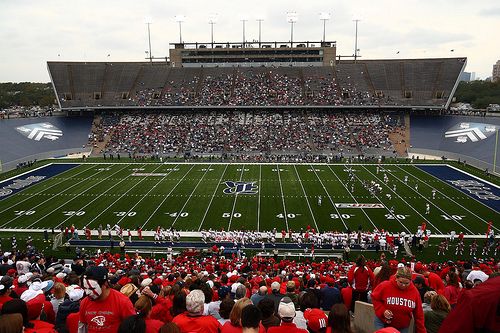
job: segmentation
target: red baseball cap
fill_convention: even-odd
[[[307,325],[309,329],[316,333],[321,331],[320,330],[320,329],[328,327],[327,326],[328,319],[326,315],[322,310],[315,308],[312,309],[306,309],[304,313],[304,318],[306,319]]]
[[[387,328],[383,328],[376,331],[375,333],[400,333],[400,331],[395,328],[391,327],[385,327]]]

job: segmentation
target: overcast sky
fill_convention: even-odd
[[[290,41],[290,24],[286,22],[286,13],[295,11],[299,17],[294,29],[294,41],[318,41],[322,39],[323,27],[318,15],[323,12],[331,13],[331,18],[326,25],[326,40],[337,41],[337,55],[352,55],[354,51],[354,18],[360,19],[358,30],[358,48],[363,59],[452,57],[463,56],[468,58],[467,72],[476,72],[481,79],[491,76],[492,66],[500,57],[500,1],[496,0],[315,0],[292,1],[278,0],[186,0],[182,1],[162,0],[0,0],[0,82],[19,81],[50,82],[46,66],[46,61],[142,61],[148,48],[146,22],[151,22],[152,55],[156,57],[165,57],[168,53],[169,44],[179,40],[179,30],[173,16],[181,14],[186,16],[181,28],[184,42],[206,42],[210,40],[210,28],[207,17],[216,12],[218,18],[214,28],[214,38],[216,42],[237,42],[242,40],[242,18],[246,18],[246,40],[258,39],[258,27],[257,18],[262,17],[262,41]]]

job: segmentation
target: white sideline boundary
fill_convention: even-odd
[[[43,233],[46,229],[49,233],[49,237],[51,237],[51,228],[43,229],[19,229],[12,228],[8,229],[0,229],[0,232],[27,233]],[[201,238],[201,232],[193,231],[179,231],[181,237],[188,237]],[[485,234],[484,233],[480,234],[468,234],[464,235],[464,239],[470,239],[481,238],[485,239]],[[142,233],[143,237],[153,237],[156,231],[152,230],[143,230]],[[450,234],[437,235],[431,234],[429,238],[435,238],[439,239],[450,238]],[[85,240],[84,229],[77,229],[81,240]],[[90,230],[94,241],[98,235],[98,230]],[[103,229],[102,240],[108,240],[108,236]],[[133,236],[133,240],[137,240],[137,231],[131,230]],[[276,239],[282,239],[281,232],[276,232]],[[60,229],[55,229],[55,233],[61,233]],[[494,239],[500,239],[500,235],[496,235]],[[116,236],[114,229],[111,235]],[[296,236],[300,233],[292,233]],[[284,238],[288,238],[288,234]],[[455,236],[456,239],[459,236]]]

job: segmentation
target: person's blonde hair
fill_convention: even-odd
[[[152,308],[152,303],[151,299],[147,296],[145,295],[141,295],[135,303],[134,306],[138,314],[142,314],[145,318],[149,314]]]
[[[248,305],[253,304],[251,300],[248,298],[244,297],[244,298],[239,299],[234,305],[230,313],[229,318],[230,321],[233,326],[238,326],[239,328],[240,324],[241,314],[244,307]]]
[[[451,307],[448,301],[445,297],[446,296],[440,295],[438,294],[431,298],[431,309],[435,311],[443,311],[447,313],[451,312]]]
[[[54,285],[53,289],[54,291],[54,297],[57,299],[61,299],[65,297],[66,292],[66,288],[64,284],[59,282],[56,282]]]

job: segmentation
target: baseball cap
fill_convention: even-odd
[[[84,289],[77,285],[71,285],[66,288],[66,292],[70,300],[73,302],[80,300],[84,295]]]
[[[320,329],[325,328],[326,328],[328,319],[326,315],[322,310],[315,308],[311,309],[306,309],[304,313],[304,318],[306,319],[307,325],[311,331],[315,333],[320,332]]]
[[[387,328],[383,328],[376,331],[375,333],[400,333],[400,331],[395,328],[391,327],[385,327]]]
[[[85,275],[87,279],[101,281],[107,280],[108,276],[108,270],[105,268],[101,266],[89,266],[85,272]]]
[[[148,278],[144,279],[141,283],[141,287],[145,287],[150,285],[153,281],[151,278]]]
[[[227,286],[221,286],[218,291],[219,299],[222,299],[226,297],[230,292],[230,288]]]
[[[296,314],[295,310],[295,306],[292,300],[288,297],[283,297],[280,302],[279,304],[278,311],[278,315],[283,319],[292,319],[294,318]]]
[[[281,285],[280,284],[280,283],[276,281],[271,284],[271,289],[274,290],[280,290]]]
[[[32,273],[25,273],[27,274],[21,275],[18,277],[18,282],[22,284],[26,283],[33,275]]]

